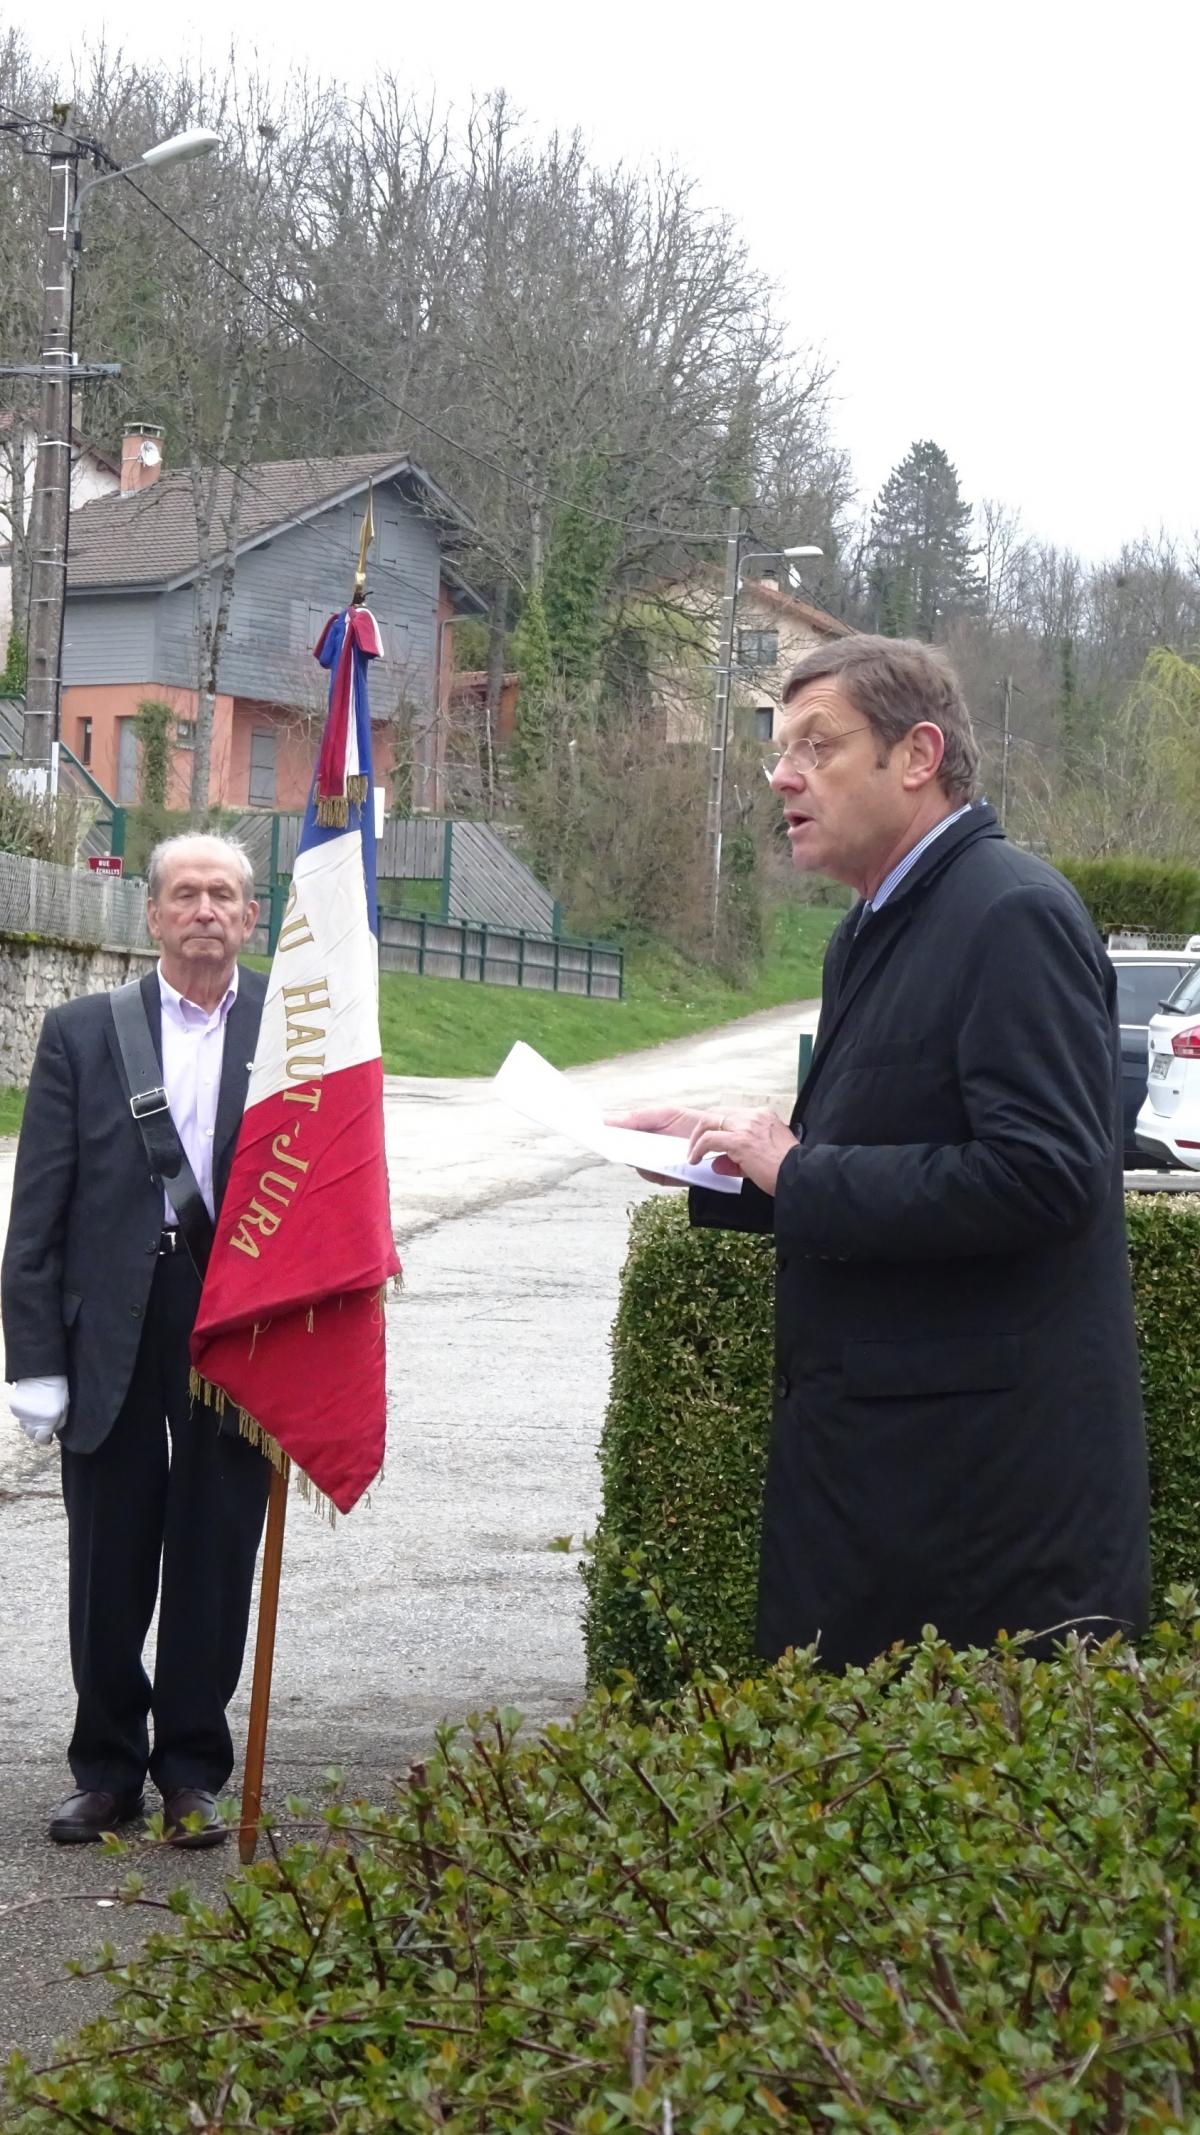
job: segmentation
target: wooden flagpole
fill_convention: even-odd
[[[271,1691],[290,1463],[285,1457],[282,1465],[271,1470],[261,1584],[255,1658],[244,1772],[238,1857],[245,1866],[254,1860],[260,1824],[266,1743]]]

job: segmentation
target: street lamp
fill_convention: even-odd
[[[128,164],[102,172],[79,187],[72,212],[72,227],[75,253],[81,249],[81,216],[84,203],[98,187],[116,179],[134,177],[141,169],[159,171],[171,164],[189,161],[213,152],[220,146],[220,136],[211,129],[197,127],[187,129],[148,149]]]
[[[741,563],[763,559],[794,559],[801,558],[818,559],[823,557],[823,550],[817,545],[796,545],[778,549],[750,551],[740,557]],[[739,588],[742,582],[739,577]]]
[[[127,170],[142,167],[159,169],[170,163],[191,160],[215,151],[220,146],[220,136],[212,129],[201,127],[188,128],[143,152]]]
[[[707,838],[710,865],[711,929],[714,944],[718,935],[720,899],[723,802],[737,600],[742,583],[741,570],[743,563],[770,558],[821,558],[824,550],[812,544],[742,552],[741,508],[732,507],[727,538],[725,585],[722,606],[721,636],[713,708],[707,822]]]
[[[58,105],[50,153],[51,203],[43,267],[43,327],[40,362],[31,368],[42,382],[41,421],[31,503],[31,551],[28,658],[23,748],[26,761],[49,764],[50,791],[57,791],[62,652],[69,534],[73,389],[76,378],[116,374],[117,365],[78,365],[72,345],[75,273],[81,248],[81,214],[84,203],[100,185],[210,153],[219,146],[219,135],[207,128],[190,128],[151,147],[129,164],[102,172],[80,187],[77,176],[82,144],[66,130],[71,106]]]

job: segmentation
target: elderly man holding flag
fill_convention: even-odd
[[[235,1407],[241,1431],[273,1461],[241,1828],[241,1858],[252,1858],[257,1836],[288,1470],[294,1462],[307,1486],[342,1513],[352,1508],[382,1466],[386,1423],[384,1294],[399,1265],[392,1236],[383,1129],[374,828],[367,662],[381,652],[378,626],[360,600],[371,521],[368,508],[355,602],[328,622],[315,654],[331,675],[329,712],[264,1005],[242,1125],[192,1341],[193,1391],[223,1414]]]
[[[391,1232],[383,1134],[367,661],[381,650],[375,620],[361,603],[369,511],[354,602],[327,624],[316,653],[331,675],[329,715],[270,981],[236,968],[257,916],[246,855],[223,839],[184,837],[160,849],[152,867],[148,918],[163,952],[158,970],[109,997],[91,996],[48,1015],[30,1087],[4,1265],[4,1323],[14,1411],[35,1441],[61,1435],[71,1574],[71,1649],[79,1706],[70,1759],[77,1786],[49,1826],[59,1842],[90,1841],[141,1813],[147,1771],[163,1793],[167,1835],[178,1845],[210,1845],[225,1836],[215,1799],[234,1762],[225,1710],[240,1673],[267,1480],[272,1471],[263,1595],[277,1585],[286,1471],[293,1461],[318,1494],[347,1512],[382,1466],[386,1411],[383,1289],[398,1267]],[[247,1753],[247,1795],[256,1831],[266,1713],[255,1668],[261,1723]],[[141,1657],[157,1597],[161,1614],[153,1683]]]
[[[3,1317],[11,1409],[34,1442],[59,1440],[68,1536],[70,1654],[78,1705],[68,1755],[75,1790],[54,1810],[48,1834],[58,1844],[89,1843],[141,1813],[147,1775],[161,1793],[166,1832],[175,1845],[215,1844],[223,1834],[213,1803],[234,1762],[225,1709],[239,1677],[270,1470],[233,1427],[220,1432],[189,1400],[189,1340],[240,1120],[264,993],[263,977],[237,965],[258,913],[247,855],[224,838],[185,835],[167,840],[150,856],[147,917],[159,964],[114,994],[83,995],[46,1014],[29,1085],[3,1267]],[[157,1600],[160,1618],[151,1680],[142,1655]]]

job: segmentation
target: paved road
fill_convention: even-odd
[[[395,1226],[406,1267],[404,1292],[389,1305],[390,1448],[386,1474],[365,1505],[331,1531],[294,1500],[289,1517],[268,1770],[270,1795],[313,1794],[326,1767],[338,1763],[374,1794],[426,1744],[439,1719],[496,1703],[515,1703],[534,1721],[569,1712],[583,1692],[578,1545],[598,1514],[597,1444],[607,1394],[608,1344],[631,1204],[652,1189],[495,1106],[485,1082],[388,1078],[386,1111]],[[155,1915],[123,1913],[96,1902],[117,1879],[93,1849],[52,1849],[41,1835],[47,1812],[69,1782],[61,1759],[73,1708],[65,1639],[65,1535],[55,1453],[35,1452],[0,1413],[0,2062],[9,2043],[38,2054],[96,2004],[97,1987],[61,1979],[63,1957],[88,1953],[104,1936],[131,1947]],[[798,1032],[814,1027],[815,1010],[787,1008],[647,1052],[570,1072],[607,1109],[658,1097],[715,1103],[786,1101],[795,1084]],[[169,1890],[183,1878],[214,1888],[232,1863],[230,1851],[189,1857],[149,1851],[137,1863],[151,1889]],[[13,1147],[0,1144],[0,1222],[7,1223]],[[245,1683],[234,1720],[235,1741],[244,1736]]]

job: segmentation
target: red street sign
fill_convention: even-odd
[[[109,877],[121,877],[123,873],[123,857],[115,855],[90,855],[88,859],[88,867],[93,873]]]

